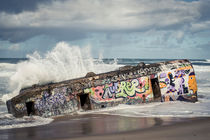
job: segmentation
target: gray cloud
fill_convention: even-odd
[[[60,28],[59,29],[55,28],[54,29],[50,28],[37,28],[39,29],[33,28],[20,28],[22,29],[1,30],[0,37],[3,40],[7,40],[11,42],[11,43],[15,43],[22,42],[35,36],[44,35],[42,34],[50,36],[54,38],[58,41],[68,41],[82,39],[86,37],[86,33],[83,31],[82,33],[81,31],[72,29],[72,30]]]
[[[210,1],[209,0],[205,0],[201,2],[200,5],[199,10],[200,16],[199,20],[205,21],[210,20],[210,13],[209,15],[210,11]]]
[[[158,1],[150,0],[121,0],[120,2],[116,0],[64,0],[60,1],[56,0],[8,0],[10,1],[3,0],[3,1],[0,7],[0,36],[1,40],[8,40],[11,42],[21,42],[39,35],[48,35],[60,40],[75,40],[85,38],[88,33],[115,33],[138,32],[142,32],[150,30],[183,30],[187,32],[191,30],[196,31],[204,28],[208,28],[210,16],[208,14],[210,5],[207,0],[188,2],[172,0],[156,0]],[[182,34],[177,38],[181,43],[183,35]]]
[[[1,40],[7,40],[13,43],[21,42],[31,38],[31,37],[41,34],[41,31],[39,30],[27,28],[18,28],[14,29],[0,29],[1,32],[0,35]]]
[[[43,4],[49,4],[51,1],[55,1],[53,0],[1,0],[0,5],[0,10],[1,12],[14,13],[19,13],[25,11],[32,11],[36,10],[38,5],[42,3]]]

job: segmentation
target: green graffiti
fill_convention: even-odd
[[[149,82],[146,82],[144,88],[146,89],[144,90],[149,90]]]
[[[84,89],[84,92],[85,94],[92,93],[90,94],[94,96],[95,93],[94,92],[92,89],[93,88],[86,88],[88,89]]]
[[[116,97],[125,97],[130,96],[131,97],[135,95],[136,93],[136,91],[137,89],[135,84],[131,84],[130,82],[121,82],[120,86],[118,90],[118,94],[117,92]]]
[[[139,84],[139,81],[136,79],[134,79],[130,82],[125,81],[121,82],[121,83],[119,87],[118,92],[116,95],[117,98],[121,97],[125,97],[124,98],[128,96],[130,97],[134,97],[136,94],[137,93],[142,93],[146,91],[147,90],[149,90],[149,84],[148,80],[143,82],[145,82],[145,85],[142,87],[140,88],[143,88],[143,92],[140,92],[140,89],[138,88]]]
[[[92,96],[99,96],[104,99],[108,98],[112,98],[114,97],[118,98],[122,97],[124,98],[128,97],[132,97],[136,96],[136,93],[143,93],[147,90],[149,90],[149,83],[148,79],[138,81],[140,80],[138,79],[134,79],[131,81],[120,81],[122,82],[118,83],[118,86],[113,89],[109,87],[114,86],[112,85],[105,84],[104,86],[100,86],[95,88],[90,88],[84,89],[84,93],[91,93]],[[100,95],[99,95],[99,91],[100,91]],[[97,94],[96,92],[97,89]],[[114,94],[116,95],[111,95]]]
[[[109,85],[105,84],[104,89],[103,87],[104,92],[108,87],[109,89]]]

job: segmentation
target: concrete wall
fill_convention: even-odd
[[[197,85],[194,71],[191,65],[189,64],[183,64],[183,67],[181,67],[177,69],[173,69],[159,73],[159,82],[161,90],[162,97],[162,101],[173,101],[177,100],[186,101],[196,101],[197,99]]]
[[[17,117],[25,115],[29,113],[45,117],[54,116],[62,114],[70,114],[75,112],[81,109],[81,108],[85,109],[81,104],[82,96],[85,95],[85,99],[87,96],[88,104],[87,109],[96,109],[108,107],[115,106],[121,103],[124,104],[135,104],[146,103],[156,101],[173,101],[177,100],[186,101],[190,101],[194,102],[197,101],[197,86],[194,72],[192,66],[190,62],[186,60],[176,60],[178,61],[173,61],[154,64],[141,67],[141,66],[132,67],[128,69],[124,70],[120,70],[111,72],[88,77],[55,83],[39,86],[32,87],[22,90],[20,94],[7,102],[8,111]],[[160,98],[154,98],[153,91],[153,86],[152,82],[154,79],[158,80],[161,93]],[[32,103],[33,105],[30,111],[26,109],[28,108],[26,103]]]
[[[77,109],[78,111],[78,104],[77,97],[76,95],[71,93],[72,92],[67,90],[69,89],[66,87],[61,87],[59,88],[55,88],[51,91],[47,90],[43,91],[39,94],[32,96],[25,101],[20,102],[22,103],[17,103],[15,106],[15,112],[24,113],[22,114],[27,115],[27,111],[26,104],[28,102],[32,102],[34,103],[33,110],[35,115],[37,115],[45,117],[54,116],[62,114],[68,114],[76,111]]]
[[[115,82],[111,82],[111,83],[98,86],[84,89],[84,93],[89,94],[90,94],[90,97],[93,109],[106,107],[109,106],[115,106],[115,105],[120,103],[131,104],[143,103],[150,102],[153,100],[153,96],[150,79],[149,80],[149,76],[145,77],[140,77],[128,80]]]

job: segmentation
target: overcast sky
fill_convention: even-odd
[[[78,45],[82,47],[89,45],[92,47],[92,53],[93,57],[97,57],[99,53],[103,52],[103,57],[122,58],[183,58],[206,59],[210,58],[210,0],[0,0],[0,57],[24,57],[28,54],[37,51],[44,53],[50,50],[60,41],[65,41],[73,45]]]

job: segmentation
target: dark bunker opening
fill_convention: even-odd
[[[152,88],[154,97],[155,100],[159,100],[161,97],[161,91],[160,90],[158,78],[153,78],[155,79],[151,79]]]
[[[89,96],[89,94],[81,94],[80,96],[79,94],[81,108],[84,110],[91,110],[91,106]]]
[[[34,103],[35,102],[29,101],[31,102],[26,102],[26,104],[27,112],[28,116],[33,115],[35,114]]]

